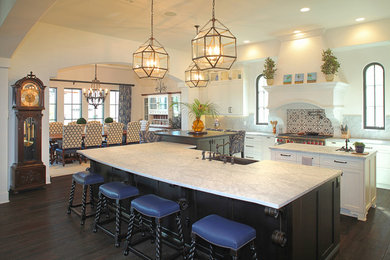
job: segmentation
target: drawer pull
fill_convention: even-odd
[[[287,157],[291,157],[291,154],[279,154],[282,156]]]
[[[246,145],[246,147],[255,147],[251,145],[250,145]]]
[[[254,139],[254,137],[245,137],[248,139]]]
[[[255,157],[248,156],[244,156],[247,158],[253,159]]]
[[[348,163],[346,161],[342,161],[334,160],[335,163],[339,163],[346,164]]]

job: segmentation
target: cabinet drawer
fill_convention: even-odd
[[[254,145],[255,144],[259,144],[263,141],[261,139],[256,136],[245,136],[245,144],[250,144]]]
[[[293,152],[285,151],[275,151],[275,156],[276,160],[287,161],[293,162],[297,162],[297,154]]]
[[[340,169],[348,169],[363,170],[363,160],[355,160],[351,158],[341,157],[329,156],[325,156],[321,155],[320,158],[320,163],[321,167],[326,167]]]
[[[303,164],[303,159],[304,157],[311,158],[312,160],[312,165],[314,166],[318,166],[320,163],[320,158],[319,154],[303,153],[298,153],[297,156],[297,163],[299,164]]]

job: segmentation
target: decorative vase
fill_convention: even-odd
[[[334,74],[325,74],[325,77],[326,81],[330,82],[334,80]]]
[[[200,118],[195,118],[197,119],[193,121],[192,130],[195,132],[202,132],[204,128],[204,124]]]
[[[273,85],[274,81],[273,77],[272,79],[267,79],[266,82],[267,80],[267,85]]]

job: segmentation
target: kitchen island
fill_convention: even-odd
[[[299,165],[270,161],[257,162],[247,165],[232,165],[217,161],[202,160],[201,152],[193,149],[189,145],[174,143],[161,142],[78,151],[83,155],[90,159],[92,169],[110,179],[114,176],[120,176],[139,188],[142,194],[154,193],[169,199],[180,201],[188,206],[183,212],[185,239],[189,244],[191,224],[204,216],[214,213],[253,226],[257,232],[256,242],[259,259],[315,259],[331,257],[338,250],[339,240],[339,206],[340,197],[339,184],[340,170],[320,169],[313,173],[311,166]]]
[[[367,216],[368,210],[372,207],[376,207],[376,151],[371,151],[368,153],[362,154],[351,152],[340,151],[335,147],[312,145],[288,143],[276,146],[270,147],[272,160],[301,164],[305,162],[313,166],[342,170],[343,174],[341,178],[341,213],[349,216],[356,217],[360,220],[365,221]],[[312,171],[318,171],[316,169]]]

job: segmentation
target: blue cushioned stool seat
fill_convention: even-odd
[[[180,211],[180,207],[179,204],[173,201],[162,198],[157,196],[153,194],[148,194],[135,199],[131,203],[131,207],[135,208],[139,212],[144,215],[151,217],[160,218],[167,216]]]
[[[230,220],[217,215],[210,215],[203,218],[196,222],[192,226],[192,232],[207,241],[215,245],[226,248],[229,248],[236,251],[249,242],[256,238],[256,231],[251,227],[247,225]]]
[[[78,183],[82,185],[91,185],[95,184],[102,183],[104,182],[104,178],[100,175],[89,171],[84,171],[73,174],[72,178]]]
[[[101,185],[99,188],[99,192],[103,194],[105,196],[111,199],[118,199],[120,200],[128,198],[135,196],[139,194],[139,190],[136,187],[132,186],[119,182],[111,182]]]

